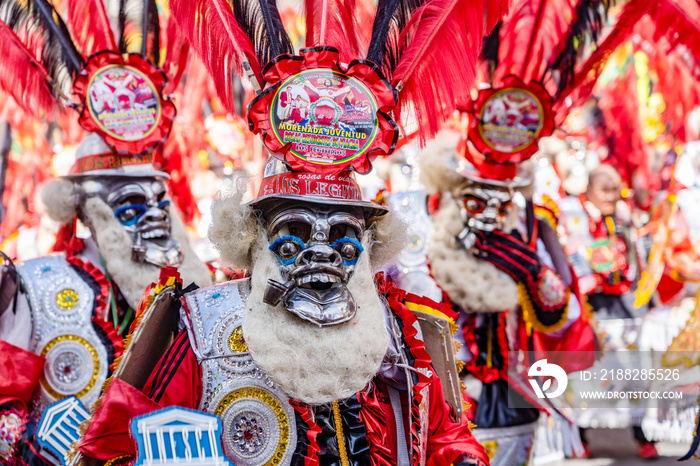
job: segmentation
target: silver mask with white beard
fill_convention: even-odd
[[[299,317],[320,326],[341,324],[353,318],[356,312],[355,300],[347,288],[347,284],[354,270],[354,266],[363,250],[360,241],[365,230],[364,218],[359,210],[313,204],[301,207],[297,206],[279,209],[266,216],[269,247],[277,258],[285,283],[269,280],[263,301],[273,306],[282,302],[285,308]]]
[[[473,247],[475,239],[475,232],[479,231],[489,233],[503,228],[507,217],[512,208],[513,190],[505,187],[498,187],[481,184],[472,184],[452,194],[458,202],[462,219],[465,227],[458,236],[459,241],[469,250]]]
[[[182,264],[183,254],[179,243],[171,238],[170,202],[167,198],[167,191],[163,179],[155,177],[96,177],[81,183],[81,203],[85,203],[86,197],[98,196],[109,206],[132,240],[131,257],[132,261],[140,263],[146,262],[160,267],[169,266],[177,267]],[[82,219],[89,224],[90,219]]]

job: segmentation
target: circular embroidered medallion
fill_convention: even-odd
[[[161,99],[158,91],[148,75],[135,67],[111,64],[101,68],[94,73],[88,85],[88,98],[86,103],[91,116],[102,131],[117,139],[124,140],[134,140],[146,138],[160,122],[161,114]]]
[[[281,464],[290,445],[291,439],[291,433],[290,424],[285,410],[280,399],[269,391],[259,387],[252,386],[237,389],[230,392],[218,403],[214,413],[222,418],[223,428],[223,442],[226,455],[235,464],[244,464],[252,466],[263,465],[276,465]]]
[[[491,149],[509,153],[521,151],[526,147],[536,141],[543,127],[544,110],[540,101],[534,94],[526,89],[516,88],[505,88],[497,91],[485,101],[479,115],[481,123],[479,130],[485,144]]]
[[[74,335],[61,335],[50,341],[42,350],[41,355],[45,357],[44,372],[41,383],[46,392],[55,398],[60,399],[66,396],[74,395],[79,398],[85,395],[95,386],[99,373],[100,363],[97,351],[88,341],[81,337]]]
[[[330,69],[310,69],[288,77],[279,87],[272,100],[270,115],[270,125],[275,136],[281,145],[291,144],[290,153],[296,157],[311,163],[336,165],[345,163],[359,157],[371,148],[375,138],[380,130],[377,115],[378,105],[374,96],[365,84],[358,79]]]
[[[526,84],[516,76],[511,75],[503,78],[500,87],[481,89],[473,104],[473,117],[470,122],[468,137],[480,155],[477,159],[477,164],[500,165],[508,165],[517,164],[531,157],[537,150],[539,141],[542,137],[551,135],[554,130],[552,100],[546,89],[540,83],[532,82]],[[472,152],[466,151],[466,156]]]
[[[546,268],[542,274],[540,280],[538,294],[543,305],[553,307],[558,306],[568,300],[567,289],[562,280],[552,269]]]
[[[56,303],[58,307],[64,310],[69,310],[73,308],[77,305],[79,300],[79,296],[75,290],[67,288],[59,292],[56,296]]]

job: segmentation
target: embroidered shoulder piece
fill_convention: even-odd
[[[184,322],[188,329],[191,344],[202,370],[202,395],[199,409],[218,416],[222,419],[224,453],[233,464],[245,466],[261,466],[271,464],[283,466],[290,465],[297,441],[295,413],[288,396],[256,365],[245,343],[241,326],[250,289],[250,279],[232,281],[186,294],[182,299],[184,307]]]
[[[64,397],[74,395],[86,406],[90,406],[99,396],[101,387],[108,375],[108,351],[92,326],[92,317],[95,305],[95,293],[70,265],[64,254],[55,254],[31,260],[17,266],[31,309],[33,325],[31,351],[46,358],[45,368],[32,410],[37,417],[45,407]]]
[[[189,332],[194,353],[200,363],[204,360],[224,356],[234,356],[238,353],[247,352],[247,347],[243,341],[240,325],[246,310],[246,303],[250,285],[248,279],[243,279],[228,282],[187,293],[182,299],[185,312],[184,320]],[[240,339],[218,338],[225,334],[230,336],[236,328],[240,334]]]

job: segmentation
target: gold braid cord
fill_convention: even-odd
[[[341,462],[341,466],[349,466],[349,461],[346,447],[341,418],[340,409],[337,401],[332,401],[332,407],[336,430],[336,436],[338,444],[338,449],[340,456]]]

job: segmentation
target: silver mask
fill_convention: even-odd
[[[507,217],[512,208],[513,190],[508,188],[476,184],[464,188],[454,195],[460,206],[460,211],[465,227],[458,237],[468,251],[474,245],[474,231],[489,232],[503,228]]]
[[[171,238],[170,202],[167,198],[167,191],[164,181],[158,178],[112,177],[90,179],[90,193],[84,192],[83,196],[98,195],[112,209],[117,220],[122,224],[132,241],[131,260],[140,263],[146,262],[160,267],[169,266],[177,267],[182,263],[183,254],[179,243]]]
[[[352,319],[356,312],[356,303],[346,286],[354,270],[354,266],[363,250],[360,242],[365,226],[361,213],[329,206],[309,206],[284,209],[268,217],[268,236],[271,242],[270,249],[277,257],[285,284],[269,279],[263,300],[270,305],[276,305],[283,301],[285,308],[301,318],[321,326],[336,325]]]

